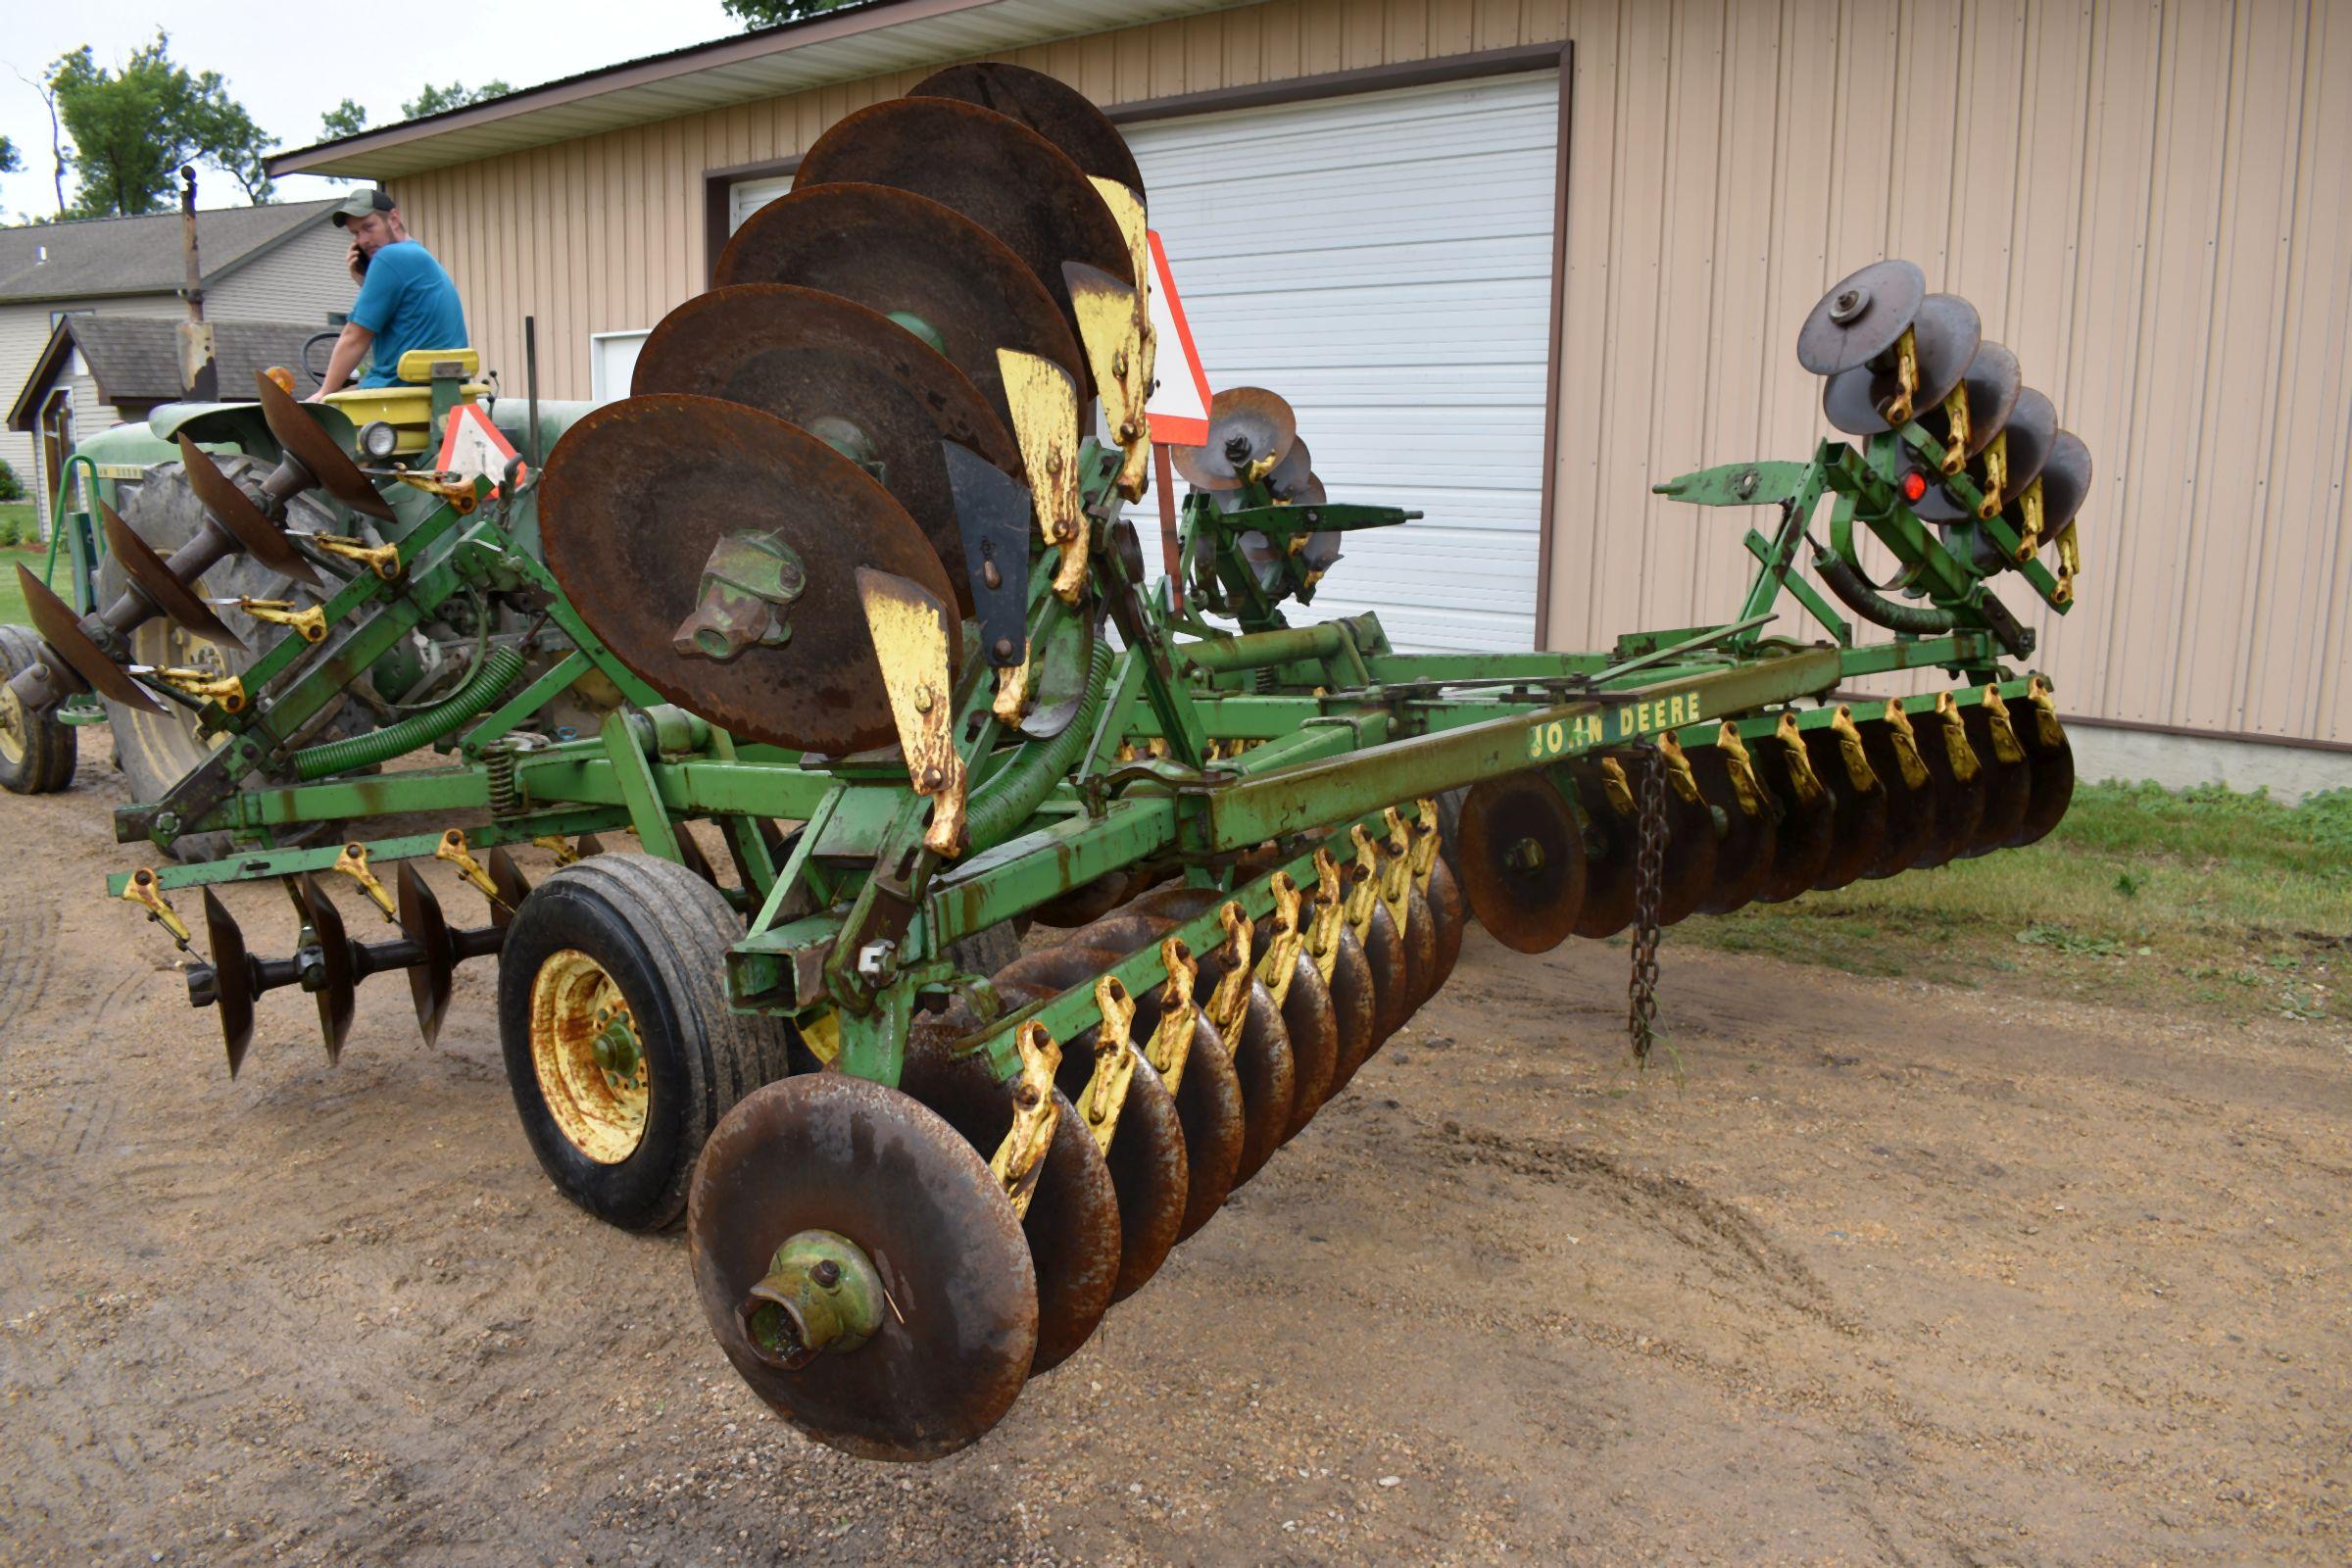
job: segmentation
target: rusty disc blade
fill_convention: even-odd
[[[1037,923],[1055,928],[1088,928],[1116,909],[1126,893],[1127,879],[1124,872],[1111,872],[1088,881],[1040,905],[1029,912]]]
[[[182,433],[176,437],[187,481],[210,516],[256,562],[286,578],[317,588],[320,582],[317,572],[285,534],[234,481],[221,471],[213,458]]]
[[[1173,1100],[1185,1144],[1188,1189],[1177,1232],[1178,1242],[1198,1232],[1222,1205],[1232,1188],[1247,1142],[1247,1113],[1241,1083],[1225,1042],[1205,1016],[1199,1018]],[[1136,997],[1135,1040],[1148,1043],[1164,1013],[1165,998],[1162,988],[1153,987]]]
[[[356,1012],[356,982],[352,948],[341,913],[316,876],[306,872],[296,882],[304,916],[319,954],[319,979],[315,996],[329,1065],[337,1063]]]
[[[1442,854],[1432,864],[1427,895],[1436,928],[1437,965],[1433,989],[1442,989],[1455,967],[1465,933],[1467,910],[1460,885],[1446,857]]]
[[[747,739],[835,755],[889,744],[896,732],[854,576],[860,565],[905,576],[944,603],[953,597],[942,560],[913,521],[870,475],[804,429],[741,405],[681,393],[628,399],[595,410],[570,428],[549,456],[541,485],[540,521],[546,562],[572,603],[620,661],[667,698]],[[769,572],[762,594],[726,585],[762,570]],[[712,657],[705,651],[723,638],[741,651]]]
[[[2021,755],[2016,761],[2003,761],[1996,747],[1990,711],[1978,702],[1960,708],[1967,736],[1983,771],[1984,804],[1977,828],[1959,858],[1975,858],[2006,845],[2022,828],[2031,804],[2033,785],[2030,759]]]
[[[1569,804],[1546,775],[1530,771],[1481,782],[1470,790],[1463,803],[1458,839],[1464,873],[1462,893],[1480,923],[1503,945],[1521,953],[1544,953],[1557,946],[1577,930],[1586,901],[1588,874],[1584,834]]]
[[[2039,475],[2043,486],[2043,510],[2042,528],[2045,536],[2053,536],[2076,517],[2088,494],[2092,473],[2091,458],[2085,444],[2071,431],[2058,430]]]
[[[1796,351],[1800,366],[1816,375],[1830,376],[1866,364],[1892,348],[1917,313],[1926,293],[1924,273],[1914,263],[1888,259],[1860,269],[1836,284],[1818,302],[1800,327]]]
[[[1866,757],[1886,797],[1886,829],[1878,856],[1861,875],[1872,880],[1898,874],[1937,853],[1939,846],[1939,817],[1936,792],[1932,779],[1913,789],[1901,769],[1899,755],[1884,718],[1869,718],[1856,721]]]
[[[395,512],[328,432],[264,371],[255,372],[265,421],[286,454],[295,459],[331,496],[353,510],[381,520],[393,520]]]
[[[530,892],[530,885],[508,850],[502,846],[491,849],[485,866],[498,894],[491,905],[490,916],[492,925],[504,929]]]
[[[713,284],[778,283],[803,286],[847,298],[896,319],[935,346],[980,391],[1004,430],[1013,426],[998,356],[1000,348],[1034,354],[1060,367],[1082,387],[1089,373],[1076,335],[1053,297],[1019,258],[980,225],[950,208],[910,192],[875,185],[843,183],[802,188],[759,210],[729,241],[713,273]]]
[[[1754,897],[1760,903],[1785,903],[1817,885],[1837,847],[1838,818],[1835,799],[1824,786],[1809,798],[1797,787],[1786,748],[1776,739],[1766,739],[1749,751],[1760,782],[1770,794],[1778,816],[1772,867]]]
[[[965,614],[971,612],[961,534],[941,441],[956,441],[1010,474],[1020,473],[1019,452],[1002,422],[967,377],[906,328],[863,305],[820,291],[780,284],[744,284],[716,289],[689,300],[662,318],[641,348],[631,384],[634,394],[686,393],[722,399],[772,414],[825,440],[875,476],[922,529],[940,555]]]
[[[408,966],[407,974],[419,1030],[428,1048],[434,1046],[450,1003],[457,957],[454,945],[440,903],[412,863],[403,861],[396,879],[398,920],[405,937],[418,948],[419,959]]]
[[[161,613],[191,634],[220,646],[243,650],[247,645],[218,617],[207,604],[173,574],[166,562],[103,499],[99,503],[102,532],[111,552],[133,582]]]
[[[1339,1046],[1336,1010],[1330,992],[1314,962],[1301,953],[1295,958],[1293,976],[1280,1006],[1285,1032],[1293,1053],[1296,1080],[1291,1119],[1284,1138],[1296,1137],[1329,1098],[1336,1075]]]
[[[1143,195],[1144,184],[1132,153],[1119,130],[1090,99],[1054,76],[1007,62],[982,61],[951,67],[931,74],[909,90],[908,96],[949,98],[974,104],[1015,121],[1052,142],[1086,174],[1112,179]]]
[[[1586,865],[1586,884],[1573,934],[1597,941],[1625,929],[1634,920],[1639,824],[1635,814],[1619,812],[1610,801],[1597,760],[1579,759],[1566,763],[1576,788],[1576,804]],[[1473,880],[1467,857],[1463,864],[1465,892]]]
[[[752,1389],[800,1433],[863,1459],[913,1460],[939,1457],[975,1442],[1010,1408],[1028,1375],[1038,1328],[1037,1293],[1020,1222],[983,1157],[946,1122],[904,1094],[846,1074],[811,1072],[771,1083],[742,1100],[714,1129],[698,1161],[687,1212],[692,1267],[706,1318],[728,1358]],[[812,1228],[837,1232],[860,1248],[880,1271],[893,1307],[868,1343],[790,1371],[763,1356],[745,1328],[741,1307],[786,1238]]]
[[[1288,452],[1266,476],[1265,482],[1269,491],[1277,501],[1298,503],[1310,484],[1315,483],[1311,455],[1304,439],[1294,436]]]
[[[1716,836],[1713,877],[1697,907],[1699,912],[1718,914],[1731,912],[1750,903],[1772,873],[1778,847],[1778,824],[1769,799],[1759,798],[1752,813],[1745,808],[1733,782],[1727,761],[1718,746],[1697,745],[1686,752],[1705,802],[1722,825]]]
[[[1098,269],[1130,287],[1135,283],[1133,258],[1110,211],[1076,164],[1049,140],[1018,122],[975,104],[949,98],[909,97],[879,102],[837,121],[808,150],[795,173],[796,191],[844,182],[872,184],[907,191],[941,203],[981,225],[1020,258],[1049,292],[1075,333],[1079,328],[1062,264],[1073,261]]]
[[[1208,439],[1200,448],[1174,447],[1169,450],[1176,468],[1193,486],[1209,491],[1232,490],[1243,484],[1242,470],[1270,457],[1276,469],[1297,439],[1297,419],[1291,405],[1275,392],[1246,385],[1216,393],[1210,403]]]
[[[1833,809],[1833,842],[1829,857],[1812,885],[1815,891],[1829,891],[1847,886],[1866,872],[1879,858],[1887,834],[1888,811],[1886,788],[1873,778],[1867,788],[1857,788],[1836,734],[1826,727],[1803,731],[1813,774],[1829,794]]]
[[[215,1004],[220,1013],[230,1076],[236,1077],[252,1040],[255,1019],[252,975],[240,927],[209,886],[203,890],[205,921],[214,975]]]
[[[1419,1011],[1436,990],[1436,938],[1434,917],[1426,899],[1417,886],[1408,887],[1403,934],[1406,958],[1407,1019]]]
[[[1373,981],[1374,1006],[1373,1052],[1380,1050],[1411,1014],[1410,998],[1406,990],[1409,973],[1409,961],[1402,937],[1385,904],[1376,901],[1359,938]]]
[[[1287,1136],[1297,1093],[1296,1063],[1280,1012],[1262,983],[1251,980],[1242,1020],[1229,1042],[1245,1101],[1245,1145],[1233,1184],[1237,1189],[1260,1171]],[[1215,981],[1223,972],[1214,954],[1202,960],[1200,983],[1202,998],[1213,993]]]
[[[1029,1371],[1041,1374],[1074,1353],[1092,1334],[1109,1305],[1122,1258],[1118,1197],[1102,1154],[1065,1096],[1055,1091],[1058,1114],[1053,1140],[1021,1228],[1036,1271],[1037,1342]],[[910,1042],[901,1082],[903,1091],[934,1111],[984,1155],[995,1151],[1012,1122],[1011,1088],[994,1078],[984,1057],[974,1054],[956,1055],[924,1035]]]
[[[1981,320],[1975,307],[1955,294],[1927,295],[1912,324],[1917,384],[1913,404],[1914,418],[1929,416],[1959,386],[1981,344]],[[1850,434],[1868,435],[1890,428],[1884,411],[1899,391],[1900,383],[1892,368],[1854,367],[1831,378],[1824,388],[1823,413],[1834,426]]]
[[[1953,762],[1948,744],[1940,731],[1942,721],[1933,715],[1921,715],[1913,721],[1919,736],[1919,752],[1928,771],[1936,806],[1936,830],[1934,848],[1913,864],[1915,869],[1928,869],[1946,864],[1965,851],[1976,838],[1987,806],[1989,773],[1981,757],[1972,774],[1964,778]]]
[[[2054,746],[2043,745],[2030,733],[2025,738],[2031,773],[2031,802],[2020,825],[2005,847],[2016,848],[2036,843],[2059,824],[2070,805],[2077,775],[2070,741],[2062,735]]]
[[[1347,1086],[1374,1050],[1377,1004],[1376,990],[1367,956],[1352,930],[1343,927],[1328,988],[1332,996],[1339,1047],[1331,1092],[1335,1095]]]
[[[1704,793],[1696,802],[1686,800],[1670,778],[1664,788],[1666,842],[1657,914],[1661,925],[1673,925],[1696,911],[1715,887],[1719,833]],[[1627,757],[1628,774],[1638,777],[1639,757]]]
[[[80,620],[74,611],[21,562],[16,566],[20,588],[34,626],[46,646],[46,653],[58,659],[89,687],[111,701],[148,712],[164,712],[164,709],[121,665],[112,661],[82,629]]]

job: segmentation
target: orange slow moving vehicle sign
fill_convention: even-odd
[[[435,466],[445,472],[454,472],[466,478],[486,477],[495,483],[503,481],[508,464],[517,456],[515,449],[494,425],[485,410],[475,403],[460,404],[450,411]],[[528,467],[518,470],[518,479],[528,476]]]
[[[1151,306],[1157,344],[1156,384],[1148,401],[1146,410],[1150,440],[1158,445],[1199,446],[1207,440],[1210,391],[1172,275],[1159,233],[1148,231],[1153,273],[1151,289]]]

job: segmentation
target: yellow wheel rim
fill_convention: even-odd
[[[617,984],[594,958],[574,949],[564,949],[548,956],[534,977],[530,1002],[530,1049],[540,1093],[558,1129],[582,1154],[601,1164],[618,1164],[629,1158],[643,1142],[650,1100],[650,1072],[631,1008]]]
[[[0,757],[13,764],[22,760],[25,753],[26,716],[18,698],[6,688],[5,680],[0,680]]]

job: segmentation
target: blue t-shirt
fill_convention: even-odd
[[[402,385],[396,372],[402,354],[413,350],[453,349],[470,346],[458,289],[444,270],[420,243],[406,239],[377,249],[369,260],[364,281],[350,313],[350,319],[374,334],[369,372],[358,382],[363,388]]]

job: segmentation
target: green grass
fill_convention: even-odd
[[[14,566],[19,563],[24,564],[38,577],[46,562],[46,546],[28,548],[0,547],[0,624],[29,624],[29,619]],[[29,504],[0,503],[0,509]]]
[[[2339,1026],[2352,1020],[2344,987],[2352,969],[2352,790],[2312,797],[2298,808],[2214,788],[2174,794],[2153,785],[2079,787],[2067,818],[2039,845],[1737,913],[1686,922],[1669,937],[1723,951],[1760,954],[1870,975],[1905,976],[2042,998],[2074,997],[2235,1020],[2260,1015]]]

